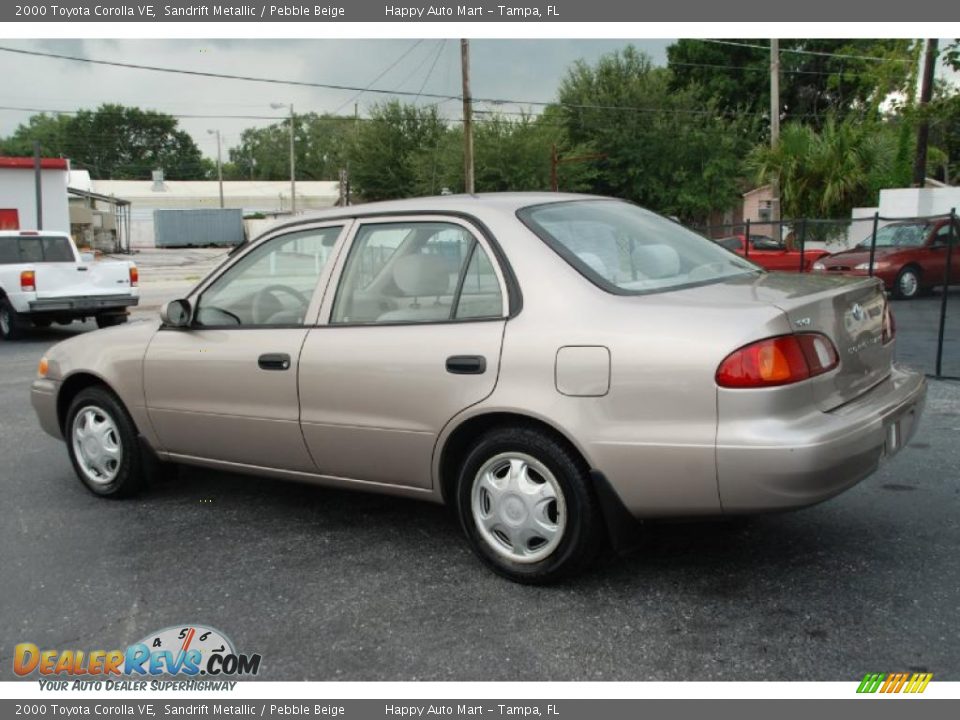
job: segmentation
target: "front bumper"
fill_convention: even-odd
[[[54,312],[65,312],[73,314],[90,314],[100,311],[111,309],[118,309],[135,306],[139,303],[139,297],[130,295],[107,295],[103,296],[84,296],[49,298],[29,301],[29,312],[33,313]]]
[[[757,435],[747,439],[724,431],[722,416],[717,447],[717,466],[720,498],[724,513],[745,513],[802,507],[823,501],[851,487],[874,472],[882,459],[900,450],[915,434],[925,401],[926,382],[922,374],[895,367],[888,378],[858,398],[830,412],[818,412],[796,419],[787,425],[778,427],[776,442],[757,443]]]
[[[31,403],[36,413],[42,429],[56,439],[63,439],[57,412],[57,395],[59,388],[59,382],[45,378],[41,378],[34,381],[31,388]]]

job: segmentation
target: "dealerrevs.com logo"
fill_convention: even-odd
[[[122,650],[41,649],[34,643],[19,643],[14,650],[14,674],[23,677],[36,673],[45,678],[85,679],[96,680],[123,677],[127,678],[169,676],[196,680],[200,676],[220,679],[256,675],[260,670],[261,655],[237,653],[233,644],[224,634],[213,628],[200,625],[171,626],[152,634]]]

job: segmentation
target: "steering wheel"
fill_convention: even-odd
[[[255,324],[266,324],[271,317],[284,309],[281,303],[273,295],[278,292],[284,293],[294,298],[301,305],[300,312],[305,312],[309,304],[309,300],[304,295],[294,288],[287,285],[275,284],[263,288],[257,292],[253,299],[252,306],[252,317]]]

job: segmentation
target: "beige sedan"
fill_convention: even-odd
[[[493,570],[520,582],[545,582],[585,567],[605,543],[620,544],[635,519],[748,513],[806,506],[835,495],[871,474],[883,457],[902,448],[916,429],[925,394],[924,377],[893,365],[894,331],[890,309],[878,280],[769,273],[657,214],[611,199],[561,194],[506,194],[405,200],[332,210],[287,221],[239,250],[184,298],[168,304],[160,321],[144,321],[72,338],[48,351],[31,394],[42,428],[65,441],[79,479],[95,494],[116,498],[136,492],[163,463],[178,463],[444,502],[454,506],[473,549]]]

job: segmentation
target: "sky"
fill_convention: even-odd
[[[366,88],[384,72],[373,88],[453,95],[460,94],[460,40],[191,40],[0,40],[3,46],[102,60]],[[270,108],[271,103],[293,104],[296,112],[335,112],[352,116],[355,92],[211,79],[110,67],[0,52],[0,72],[4,87],[1,106],[68,111],[95,108],[106,101],[177,114],[282,116],[290,110]],[[471,39],[472,94],[477,97],[551,102],[568,66],[579,59],[594,63],[600,56],[633,42],[658,64],[666,64],[666,48],[673,40],[489,40]],[[238,144],[241,130],[273,121],[220,118],[181,118],[180,122],[208,157],[216,156],[216,138],[207,130],[220,129],[226,160],[228,147]],[[0,135],[7,136],[33,113],[0,109]],[[362,117],[371,104],[390,98],[386,95],[367,93],[356,99]],[[439,106],[442,117],[460,118],[461,102],[447,101]],[[507,105],[499,108],[515,112],[519,106]],[[478,109],[497,109],[490,105],[478,105]],[[425,98],[423,105],[437,101]]]
[[[206,156],[216,157],[216,136],[208,131],[220,130],[225,160],[228,148],[238,144],[243,128],[268,125],[290,112],[287,108],[273,109],[270,104],[293,104],[296,112],[353,114],[355,101],[364,117],[372,104],[392,97],[384,94],[246,82],[169,74],[0,52],[0,72],[4,90],[0,102],[0,136],[8,135],[33,112],[5,109],[10,107],[57,111],[93,109],[106,101],[161,111],[174,115],[201,115],[218,117],[180,118],[180,125],[191,134]],[[0,40],[0,45],[92,59],[305,82],[450,95],[460,94],[460,44],[458,39],[336,40],[325,39],[147,40],[86,39]],[[666,49],[673,39],[548,39],[522,40],[472,39],[471,44],[472,95],[476,98],[496,98],[532,102],[551,102],[569,66],[580,59],[593,64],[601,55],[631,44],[650,55],[655,64],[666,64]],[[477,110],[540,111],[538,105],[477,103]],[[438,106],[442,117],[461,118],[461,102],[449,99]],[[957,84],[958,75],[941,70],[939,75]],[[223,116],[264,116],[268,119],[242,119]],[[420,105],[438,102],[435,98],[419,98]]]

